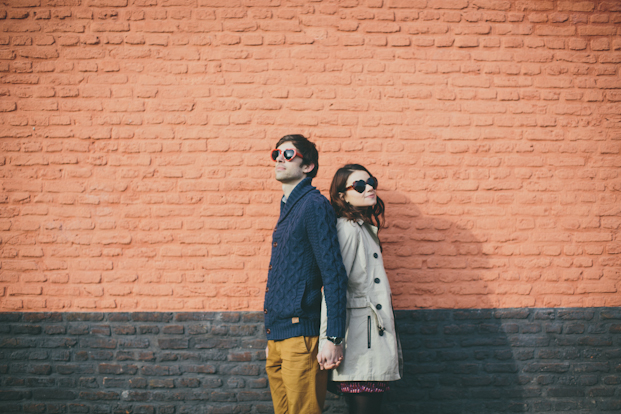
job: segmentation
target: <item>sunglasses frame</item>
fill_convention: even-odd
[[[289,162],[293,160],[297,157],[304,159],[304,158],[300,152],[296,149],[289,148],[289,149],[282,150],[278,149],[274,149],[270,152],[270,156],[273,161],[277,162],[279,156],[282,154],[285,161]],[[294,153],[292,157],[288,159],[286,158],[285,153],[287,151],[294,151]],[[277,153],[276,157],[274,157],[275,152],[276,153]]]
[[[366,186],[369,185],[374,189],[377,189],[378,185],[378,181],[376,177],[370,176],[366,181],[362,180],[358,180],[353,183],[350,186],[346,187],[345,191],[352,189],[361,194],[366,190]],[[364,187],[361,192],[355,188],[355,185],[360,182],[364,182]],[[375,184],[376,185],[369,183],[370,180],[374,180]]]

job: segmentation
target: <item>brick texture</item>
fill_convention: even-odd
[[[277,217],[280,192],[267,152],[284,133],[306,133],[321,149],[321,167],[315,183],[325,194],[334,171],[346,162],[361,162],[379,177],[381,195],[387,203],[387,227],[383,232],[385,259],[397,309],[436,308],[589,307],[621,306],[621,80],[621,5],[613,1],[371,0],[301,2],[290,0],[8,0],[0,10],[0,307],[5,312],[69,311],[100,312],[261,310],[267,271],[270,233]]]
[[[273,412],[264,365],[265,338],[262,327],[263,312],[214,312],[168,313],[144,312],[80,313],[0,313],[0,410],[3,414],[24,413],[135,413],[158,414],[201,413],[241,413],[256,414]],[[394,384],[386,398],[385,413],[474,413],[527,412],[600,413],[619,412],[621,401],[621,308],[550,308],[514,309],[416,310],[398,311],[396,317],[404,354],[404,379]],[[330,394],[325,413],[346,413],[342,400]]]

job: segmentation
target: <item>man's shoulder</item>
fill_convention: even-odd
[[[322,202],[326,202],[329,200],[316,188],[312,188],[312,189],[309,193],[310,198],[316,200],[321,200]]]
[[[328,199],[318,190],[315,188],[308,192],[304,205],[305,209],[314,208],[320,208],[324,209],[329,207],[331,210],[331,205]]]

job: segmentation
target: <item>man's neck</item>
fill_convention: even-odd
[[[293,190],[305,177],[302,178],[296,181],[286,182],[288,183],[283,183],[282,186],[283,192],[285,199],[288,199],[290,194]]]

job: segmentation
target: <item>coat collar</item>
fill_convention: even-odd
[[[364,220],[360,219],[356,220],[356,222],[359,226],[363,228],[371,237],[380,248],[381,250],[381,244],[378,237],[378,228],[375,226],[369,223],[364,222]]]
[[[361,219],[357,219],[356,222],[359,226],[364,227],[365,227],[365,223],[367,227],[377,236],[378,230],[379,229],[375,226],[371,224],[367,223],[363,220]]]
[[[289,213],[293,208],[295,204],[307,194],[311,191],[315,189],[315,187],[311,185],[312,181],[312,177],[306,177],[299,183],[296,186],[291,193],[290,193],[286,203],[281,202],[281,213],[279,218],[278,223],[282,222]]]

